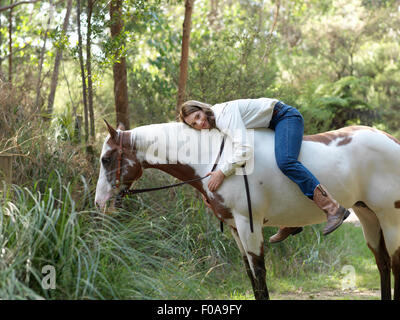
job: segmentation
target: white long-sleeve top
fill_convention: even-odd
[[[217,104],[211,107],[215,116],[216,128],[232,138],[233,150],[232,154],[222,165],[221,170],[225,176],[229,176],[251,156],[253,152],[253,147],[244,137],[246,133],[246,129],[249,129],[269,126],[275,104],[279,100],[267,98],[261,98],[257,99],[243,99]]]

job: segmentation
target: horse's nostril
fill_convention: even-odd
[[[107,204],[103,202],[98,200],[95,200],[95,204],[94,202],[96,210],[101,211],[103,211],[106,205]]]

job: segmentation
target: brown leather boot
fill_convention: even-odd
[[[314,193],[313,200],[319,208],[325,212],[327,216],[327,223],[323,231],[323,235],[327,235],[337,229],[342,223],[349,215],[351,213],[347,209],[343,207],[334,199],[332,197],[328,192],[325,187],[320,184],[315,188]]]
[[[294,235],[301,232],[304,229],[301,227],[281,227],[276,234],[270,237],[269,240],[270,243],[275,243],[280,242],[284,240],[290,235]]]

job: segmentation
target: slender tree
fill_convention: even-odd
[[[24,1],[14,2],[14,0],[10,0],[9,5],[5,6],[1,6],[2,4],[2,0],[0,3],[0,12],[6,11],[9,10],[9,20],[8,33],[9,41],[8,45],[9,45],[8,66],[8,80],[11,84],[12,80],[13,56],[12,40],[13,26],[13,8],[22,4],[35,3],[42,0],[28,0]],[[0,65],[2,60],[3,59],[0,59]]]
[[[54,67],[52,76],[50,92],[48,100],[48,107],[47,112],[50,116],[53,112],[53,109],[55,96],[58,80],[59,67],[62,57],[62,53],[63,49],[61,45],[57,50]],[[71,15],[72,4],[72,0],[68,0],[66,13],[63,24],[62,33],[62,37],[66,34],[69,23],[70,13]]]
[[[280,7],[281,5],[280,0],[277,0],[276,3],[276,7],[272,25],[270,31],[267,36],[267,44],[268,44],[265,49],[262,59],[265,62],[263,63],[267,63],[269,53],[271,49],[271,45],[270,44],[272,40],[273,34],[277,24],[279,15]],[[260,12],[260,18],[259,25],[261,25],[262,19],[261,20],[262,14],[262,9]]]
[[[210,11],[208,15],[209,23],[209,24],[211,28],[213,27],[215,22],[217,22],[218,14],[218,4],[219,6],[218,0],[210,0]]]
[[[8,76],[8,80],[11,84],[12,82],[12,62],[13,64],[12,55],[13,57],[12,48],[12,31],[13,33],[12,27],[13,29],[12,20],[12,8],[13,0],[11,0],[9,16],[9,39],[9,55]]]
[[[53,15],[54,9],[53,0],[50,0],[49,3],[50,6],[49,11],[49,17],[47,22],[47,26],[45,32],[43,42],[43,44],[40,55],[39,62],[38,78],[36,88],[36,98],[35,105],[37,109],[39,106],[40,100],[40,96],[41,84],[42,80],[41,78],[45,52],[46,50],[46,44],[47,42],[50,25]]]
[[[88,0],[87,7],[87,34],[86,57],[86,63],[88,82],[88,107],[90,123],[90,135],[92,140],[95,141],[95,124],[94,120],[93,99],[93,84],[92,79],[91,56],[91,43],[92,25],[92,21],[93,6],[96,0]]]
[[[129,127],[129,114],[128,103],[127,80],[126,59],[122,53],[122,49],[124,46],[122,33],[124,24],[123,25],[122,8],[123,0],[111,0],[110,4],[111,34],[114,43],[118,42],[115,51],[115,58],[116,60],[113,66],[114,86],[114,93],[117,125],[123,124],[127,130]]]
[[[183,29],[182,46],[181,53],[180,70],[178,86],[178,97],[177,102],[176,113],[179,114],[179,109],[181,105],[185,100],[186,82],[187,82],[188,66],[189,46],[190,42],[191,22],[192,11],[193,11],[194,0],[185,0],[185,15],[183,25]]]
[[[0,80],[2,80],[2,73],[1,69],[2,59],[0,56]],[[0,47],[1,49],[2,41],[3,41],[1,31],[0,33]],[[0,31],[2,26],[1,22],[1,18],[0,20]],[[2,4],[2,0],[0,0],[0,5]],[[0,51],[0,55],[1,57],[1,53]]]
[[[87,97],[87,91],[85,71],[83,56],[82,43],[81,24],[80,19],[81,21],[81,1],[77,0],[77,20],[78,42],[78,52],[81,72],[82,86],[82,94],[84,109],[84,123],[85,137],[85,141],[88,142],[89,132],[88,110]]]

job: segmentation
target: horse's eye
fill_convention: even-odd
[[[111,160],[110,158],[102,158],[102,164],[105,165],[106,165],[110,164]]]

